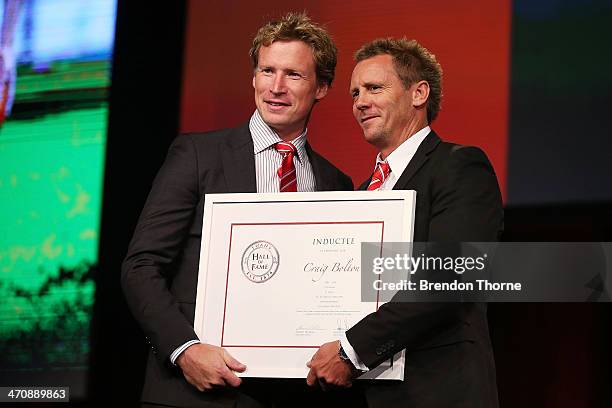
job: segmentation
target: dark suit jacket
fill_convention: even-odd
[[[391,302],[384,305],[375,313],[368,315],[347,332],[347,338],[365,365],[372,369],[403,349],[407,350],[404,382],[380,381],[366,385],[366,393],[370,407],[498,407],[494,361],[489,337],[485,305],[473,303],[429,303]],[[481,242],[498,240],[503,229],[503,213],[501,195],[494,171],[485,154],[479,148],[461,146],[444,142],[432,131],[424,140],[394,187],[395,190],[417,190],[414,238],[414,242]],[[360,187],[367,188],[369,180]]]
[[[122,270],[122,286],[130,308],[143,330],[150,348],[142,401],[177,406],[232,406],[239,393],[235,390],[222,390],[209,393],[201,393],[187,382],[178,368],[170,364],[169,357],[176,348],[188,341],[197,338],[193,328],[204,201],[204,193],[257,192],[253,143],[247,123],[241,127],[199,134],[188,134],[177,137],[170,147],[167,157],[155,180],[135,230]],[[315,177],[317,190],[353,190],[353,185],[349,178],[306,145],[307,151]]]

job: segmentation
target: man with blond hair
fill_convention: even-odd
[[[306,140],[308,122],[314,105],[325,97],[334,77],[336,62],[336,48],[326,31],[303,14],[288,14],[280,19],[268,23],[259,29],[250,52],[254,72],[252,81],[256,109],[248,122],[236,128],[203,133],[194,133],[178,136],[171,145],[168,155],[155,180],[141,215],[122,268],[122,286],[130,308],[145,333],[150,349],[142,398],[143,405],[188,406],[216,407],[223,406],[251,407],[260,405],[237,388],[243,381],[234,373],[244,371],[246,367],[222,348],[200,342],[193,327],[204,202],[205,193],[241,192],[264,193],[299,191],[352,190],[352,180],[311,149]]]
[[[503,211],[500,191],[494,171],[485,154],[479,148],[462,146],[442,141],[430,126],[439,113],[442,94],[442,70],[434,55],[414,40],[388,38],[375,40],[361,47],[355,57],[357,63],[352,74],[350,92],[353,102],[353,115],[362,129],[365,139],[379,150],[373,176],[361,186],[361,190],[413,190],[417,191],[414,230],[414,242],[480,242],[498,240],[503,228]],[[368,407],[498,407],[498,402],[493,355],[487,326],[486,305],[474,303],[422,303],[403,301],[400,294],[354,325],[337,341],[323,344],[309,363],[308,385],[328,387],[349,387],[357,376],[391,359],[396,353],[406,350],[404,381],[379,381],[366,384]]]

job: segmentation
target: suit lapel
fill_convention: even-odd
[[[226,143],[221,146],[222,164],[226,182],[229,192],[257,192],[254,153],[254,148],[247,121],[246,124],[231,131]]]
[[[336,176],[332,172],[331,167],[325,163],[323,158],[311,149],[309,143],[306,143],[305,148],[309,158],[314,174],[316,185],[316,191],[328,191],[335,190],[335,186],[331,183],[336,180]]]
[[[405,169],[395,184],[393,190],[399,190],[406,189],[406,187],[409,182],[428,159],[430,154],[437,146],[441,141],[437,134],[432,130],[426,137],[420,145]]]

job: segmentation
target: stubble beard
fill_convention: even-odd
[[[366,132],[363,133],[367,142],[375,147],[379,150],[382,150],[386,145],[388,141],[389,137],[389,132],[383,129],[377,129],[368,136]]]

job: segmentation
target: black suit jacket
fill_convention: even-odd
[[[378,311],[367,316],[347,331],[347,338],[365,365],[372,369],[403,349],[407,350],[404,382],[382,381],[367,384],[366,393],[370,407],[498,407],[498,402],[493,355],[489,337],[485,305],[473,303],[429,303],[391,302],[382,306]],[[414,242],[481,242],[498,240],[503,229],[503,212],[501,196],[494,171],[485,154],[479,148],[462,146],[444,142],[432,131],[424,140],[395,185],[394,190],[417,190],[414,236]],[[360,187],[367,188],[369,180]]]
[[[176,348],[190,340],[197,339],[193,328],[204,201],[204,193],[256,192],[256,179],[253,141],[247,124],[237,128],[198,134],[188,134],[177,137],[171,145],[166,159],[155,180],[135,230],[122,270],[122,286],[130,308],[145,334],[150,349],[142,398],[146,402],[179,406],[232,406],[240,393],[232,388],[203,394],[187,383],[179,369],[170,363],[169,357]],[[307,145],[306,149],[315,177],[317,190],[353,190],[353,185],[350,179]]]

